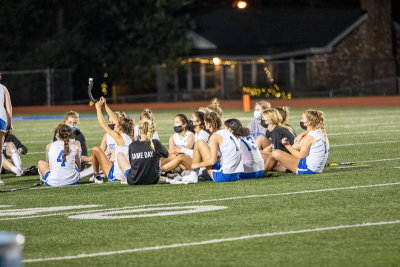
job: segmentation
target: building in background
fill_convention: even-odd
[[[193,45],[190,58],[182,60],[180,68],[171,68],[167,66],[157,66],[157,89],[161,100],[166,100],[165,95],[173,95],[174,100],[208,99],[213,96],[224,98],[240,97],[243,87],[261,89],[268,94],[268,89],[271,85],[268,73],[281,90],[294,96],[361,95],[382,95],[398,93],[396,63],[393,46],[393,23],[391,17],[391,0],[362,0],[360,9],[345,9],[329,8],[323,9],[301,8],[265,8],[239,10],[230,8],[213,10],[205,13],[194,14],[197,27],[186,35]]]

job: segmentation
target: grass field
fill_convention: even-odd
[[[27,266],[96,266],[100,265],[109,266],[264,266],[268,265],[327,266],[349,265],[368,266],[399,266],[400,260],[400,107],[382,108],[330,108],[322,109],[326,114],[326,127],[331,146],[328,162],[361,162],[362,166],[348,166],[326,167],[321,175],[297,176],[293,174],[272,173],[272,177],[227,183],[200,182],[192,185],[179,185],[129,186],[113,183],[98,185],[91,184],[85,179],[77,186],[58,188],[37,187],[32,189],[0,194],[0,230],[22,232],[26,238],[24,257]],[[29,153],[22,157],[24,168],[36,164],[38,160],[45,158],[45,146],[52,138],[53,130],[59,120],[14,122],[15,134],[29,149]],[[166,145],[172,131],[174,114],[182,112],[190,115],[192,110],[172,110],[168,111],[154,111],[161,141]],[[95,119],[81,119],[80,127],[86,137],[89,148],[100,143],[103,132]],[[36,183],[38,176],[16,178],[11,175],[3,175],[5,186],[0,189],[14,188]],[[246,125],[252,116],[235,109],[224,110],[225,119],[237,117]],[[300,133],[299,121],[302,109],[291,109],[289,123]],[[138,111],[130,111],[134,118],[138,120]]]

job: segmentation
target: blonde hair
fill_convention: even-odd
[[[291,130],[289,126],[285,125],[282,124],[282,117],[278,111],[277,109],[267,109],[262,113],[263,117],[264,115],[268,117],[273,123],[274,124],[278,126],[282,127],[290,131],[291,133]]]
[[[279,112],[282,118],[282,122],[280,123],[285,124],[286,124],[288,120],[289,115],[289,111],[288,107],[276,107],[275,109]]]
[[[213,98],[209,106],[205,108],[205,113],[208,113],[213,112],[217,114],[219,118],[222,118],[223,114],[223,112],[220,106],[220,103],[218,99],[217,98]]]
[[[257,102],[256,101],[255,106],[257,105],[261,107],[263,111],[268,110],[266,109],[271,109],[271,105],[268,101],[264,100],[262,100]]]
[[[126,113],[121,111],[115,111],[114,114],[115,114],[117,118],[126,117],[127,117]]]
[[[148,139],[150,143],[150,147],[154,150],[155,150],[154,143],[153,145],[152,139],[156,131],[156,127],[155,123],[151,120],[141,120],[139,123],[139,133],[140,131],[143,133],[147,136],[147,141]]]
[[[132,118],[125,116],[127,117],[121,117],[123,116],[119,117],[118,118],[118,124],[121,128],[123,133],[124,133],[131,137],[131,139],[134,143],[135,140],[134,135],[134,122]]]
[[[153,120],[153,114],[151,110],[147,108],[143,110],[140,115],[139,120],[146,119],[154,121]]]
[[[71,110],[72,111],[68,111],[65,116],[64,121],[64,122],[68,121],[66,120],[71,117],[77,119],[79,122],[79,113],[75,111]]]
[[[305,115],[308,121],[310,121],[312,127],[317,128],[315,129],[320,129],[324,136],[327,148],[329,149],[329,141],[326,132],[324,124],[324,114],[322,111],[316,110],[307,110],[302,113],[305,114]]]

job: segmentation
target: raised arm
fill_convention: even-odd
[[[110,118],[115,122],[119,121],[118,120],[118,119],[114,112],[110,109],[106,102],[105,98],[103,97],[100,98],[104,100],[104,102],[105,110]]]
[[[102,96],[100,99],[95,105],[97,113],[97,116],[99,124],[105,131],[107,133],[114,138],[117,143],[118,144],[120,145],[122,141],[123,144],[123,137],[109,127],[104,120],[104,118],[102,112],[102,108],[105,99]]]

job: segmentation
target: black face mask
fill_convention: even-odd
[[[305,130],[307,130],[307,126],[304,125],[304,122],[300,121],[300,127]]]
[[[266,121],[262,119],[260,123],[262,127],[267,128],[268,128],[268,124],[265,122]]]
[[[183,131],[183,127],[181,126],[176,126],[175,128],[174,126],[174,131],[177,133],[181,133]]]
[[[112,129],[113,130],[114,130],[115,124],[108,124],[108,127]]]
[[[196,126],[194,125],[192,120],[189,120],[189,124],[187,125],[189,125],[189,129],[190,131],[194,131],[194,130]]]

